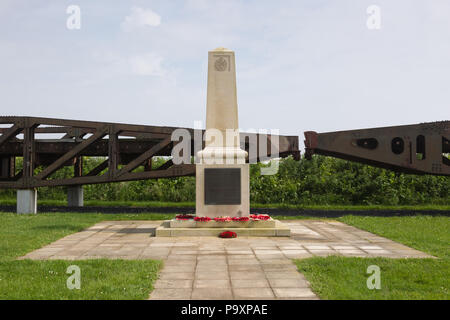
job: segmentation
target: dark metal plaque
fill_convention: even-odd
[[[204,168],[204,187],[205,205],[237,205],[241,204],[241,168]]]

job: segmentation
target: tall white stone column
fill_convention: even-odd
[[[235,55],[233,51],[223,48],[218,48],[209,52],[208,57],[207,109],[206,116],[205,148],[196,155],[199,162],[196,166],[196,215],[213,217],[222,216],[249,216],[249,165],[244,162],[248,154],[240,148],[237,101],[235,59]]]

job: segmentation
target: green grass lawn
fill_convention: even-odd
[[[371,232],[398,242],[441,258],[450,259],[450,217],[426,216],[388,217],[346,216],[338,219],[338,220],[361,229],[366,230]]]
[[[174,214],[155,214],[151,213],[135,214],[58,213],[40,213],[36,215],[18,215],[11,213],[0,213],[0,299],[144,299],[148,297],[160,266],[161,261],[143,260],[94,260],[72,261],[51,260],[47,261],[15,260],[16,258],[41,247],[69,234],[77,232],[100,221],[111,220],[160,220],[172,218]],[[368,217],[346,216],[339,220],[432,254],[439,259],[344,258],[340,257],[316,258],[295,261],[300,269],[311,283],[314,291],[323,299],[450,299],[450,257],[449,253],[450,235],[450,218],[421,216],[411,217]],[[375,264],[381,268],[381,290],[369,290],[366,286],[367,277],[366,270],[368,266]],[[65,282],[69,276],[66,272],[68,265],[78,265],[81,270],[81,290],[68,290]]]
[[[421,216],[407,217],[368,217],[346,216],[338,220],[362,229],[369,231],[431,254],[439,259],[400,259],[378,258],[352,258],[340,257],[314,258],[296,261],[299,271],[303,273],[310,282],[313,290],[323,299],[442,299],[446,300],[450,299],[450,258],[449,254],[450,236],[450,218]],[[381,273],[381,290],[369,290],[365,284],[369,276],[366,272],[369,265],[376,265],[380,267]]]
[[[151,260],[117,260],[100,259],[96,260],[65,261],[61,260],[39,261],[26,260],[6,261],[0,261],[0,299],[78,299],[147,299],[160,267],[160,262]],[[69,265],[77,265],[80,269],[80,289],[69,290],[65,284],[70,274],[65,273]]]
[[[103,214],[57,213],[40,213],[36,215],[18,215],[10,213],[0,213],[0,299],[146,299],[151,291],[153,283],[161,266],[161,262],[152,260],[109,260],[105,259],[74,261],[51,260],[45,261],[16,260],[16,258],[41,247],[69,234],[77,232],[100,221],[109,220],[145,220],[166,219],[168,215],[154,214],[117,214],[111,215]],[[76,265],[80,267],[81,273],[81,289],[67,290],[66,281],[70,274],[66,274],[68,265]]]
[[[450,211],[450,205],[427,204],[423,205],[341,205],[301,205],[277,203],[267,204],[255,203],[251,203],[251,208],[273,208],[307,210],[339,210],[343,211],[348,210],[426,210],[443,210]],[[84,200],[84,206],[129,207],[146,207],[150,208],[161,207],[180,207],[195,208],[195,202],[171,202],[149,201],[110,201]],[[57,206],[67,206],[67,200],[54,200],[38,199],[38,205]],[[0,201],[0,205],[16,205],[16,198],[2,198]]]

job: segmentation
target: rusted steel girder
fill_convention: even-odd
[[[367,164],[400,172],[419,174],[428,174],[450,176],[450,160],[447,156],[450,152],[450,121],[440,121],[442,122],[423,123],[419,124],[366,129],[320,133],[309,131],[305,132],[305,156],[310,159],[313,154],[326,155]]]
[[[186,129],[192,137],[191,146],[191,156],[194,155],[194,129],[186,128],[152,126],[86,121],[31,117],[0,117],[0,125],[8,125],[0,128],[0,188],[26,189],[45,186],[64,186],[102,183],[195,175],[195,164],[174,164],[171,159],[158,168],[152,170],[151,165],[152,156],[171,156],[172,149],[177,142],[171,141],[172,132],[177,129]],[[244,145],[248,152],[250,146],[267,151],[267,157],[276,156],[285,157],[291,155],[298,160],[300,156],[298,136],[261,136],[261,142],[259,134],[241,133],[241,139],[248,137]],[[108,157],[103,162],[89,172],[83,175],[81,159],[85,156]],[[74,174],[72,178],[64,179],[51,179],[52,174],[65,166],[73,166]],[[17,171],[15,167],[15,157],[23,157],[23,170]],[[271,155],[272,138],[278,138],[279,142],[274,155]],[[40,136],[60,134],[57,139],[44,139]],[[140,166],[144,167],[144,171],[134,172]],[[253,161],[266,160],[258,157]]]

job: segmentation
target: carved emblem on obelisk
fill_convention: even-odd
[[[219,57],[215,62],[215,69],[218,71],[225,71],[227,67],[227,62],[223,57]]]

